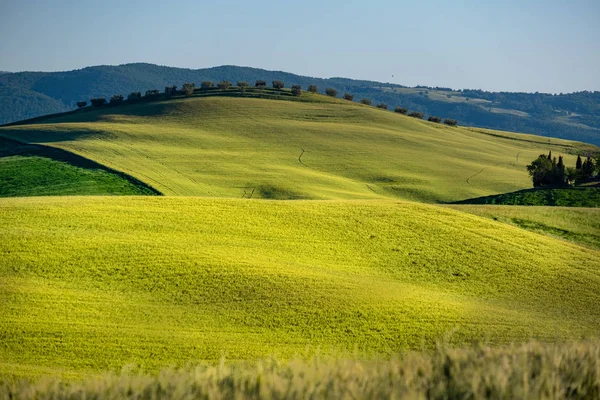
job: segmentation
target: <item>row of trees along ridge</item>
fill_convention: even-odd
[[[164,92],[164,97],[170,97],[177,95],[192,96],[198,90],[194,83],[184,83],[181,90],[177,91],[177,86],[166,86]],[[409,113],[407,108],[401,107],[395,107],[394,112],[423,120],[424,116],[422,112],[414,111]],[[203,81],[200,87],[200,91],[215,90],[215,84],[211,81]],[[97,107],[107,104],[107,100],[103,97],[98,98],[94,98],[90,100],[91,105]],[[221,90],[227,90],[233,86],[230,81],[221,81],[216,84],[216,89]],[[153,99],[160,97],[159,90],[154,89],[146,91],[144,98]],[[127,101],[134,102],[142,99],[141,92],[132,92],[127,97]],[[290,87],[292,96],[299,96],[303,93],[300,85],[294,85]],[[123,95],[115,95],[110,98],[110,104],[115,105],[120,104],[124,99]],[[249,82],[241,81],[237,81],[237,87],[241,92],[245,92],[250,86]],[[278,90],[283,90],[285,86],[284,82],[280,80],[276,80],[272,82],[272,88]],[[263,89],[267,87],[267,82],[264,80],[255,80],[254,88]],[[332,97],[337,97],[338,93],[336,89],[330,88],[325,88],[325,95]],[[446,118],[443,123],[450,126],[457,126],[457,120]],[[442,123],[442,118],[435,116],[429,116],[428,121],[436,123]],[[316,85],[309,85],[307,91],[311,93],[318,93],[318,89]],[[345,92],[343,99],[354,102],[354,95]],[[366,105],[373,105],[370,99],[362,98],[359,103]],[[81,101],[76,103],[79,108],[87,107],[87,101]],[[387,110],[389,105],[382,103],[375,106],[378,108]]]

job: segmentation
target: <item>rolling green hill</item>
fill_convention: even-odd
[[[409,348],[431,347],[436,340],[449,335],[452,345],[486,339],[491,345],[537,338],[545,341],[596,335],[600,327],[600,252],[446,208],[399,201],[305,201],[279,202],[264,200],[186,198],[182,197],[37,197],[0,200],[0,339],[0,375],[31,377],[59,373],[68,378],[87,375],[133,363],[153,371],[169,365],[221,359],[248,360],[273,355],[288,357],[319,352],[330,354],[360,348],[368,354],[390,354]]]
[[[454,118],[466,126],[477,126],[516,132],[524,132],[592,143],[600,146],[600,92],[583,92],[557,95],[538,93],[496,93],[477,90],[454,90],[447,88],[420,87],[410,88],[395,84],[340,78],[323,79],[296,75],[290,73],[246,67],[226,66],[195,70],[138,63],[115,66],[96,66],[73,71],[48,73],[40,72],[22,72],[0,75],[0,124],[57,112],[67,111],[76,108],[76,102],[102,96],[109,98],[116,93],[126,95],[133,91],[160,90],[171,85],[181,85],[185,82],[195,82],[198,86],[204,79],[216,82],[222,80],[255,82],[258,78],[267,81],[282,80],[289,86],[296,83],[305,89],[315,83],[322,91],[327,87],[336,88],[341,95],[346,92],[354,94],[356,99],[367,98],[376,103],[386,103],[392,108],[402,106],[431,115]]]
[[[194,97],[84,110],[67,115],[38,120],[34,123],[0,128],[0,135],[26,142],[49,145],[69,151],[130,175],[168,195],[289,199],[358,199],[399,198],[429,202],[447,202],[523,189],[531,185],[524,166],[541,153],[564,154],[566,164],[574,164],[574,153],[598,149],[581,143],[477,129],[456,128],[424,121],[342,100],[304,93],[297,101],[257,99],[233,97]]]
[[[0,197],[64,195],[155,195],[160,193],[147,185],[118,171],[112,170],[75,154],[52,147],[26,144],[0,137]]]

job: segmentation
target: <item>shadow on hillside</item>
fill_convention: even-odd
[[[600,186],[592,184],[588,186],[564,187],[546,187],[526,189],[514,192],[468,199],[454,202],[447,204],[462,205],[468,204],[475,205],[513,205],[536,206],[555,206],[578,207],[600,207]]]
[[[87,137],[100,137],[109,135],[109,133],[101,131],[84,129],[80,130],[74,129],[66,129],[62,130],[46,129],[37,127],[34,129],[12,129],[9,127],[1,129],[0,134],[6,138],[10,138],[16,141],[24,143],[51,143],[72,141]]]
[[[0,136],[0,158],[15,156],[34,156],[48,158],[57,161],[67,163],[73,166],[85,169],[91,169],[102,170],[117,175],[133,184],[134,185],[145,189],[154,195],[163,195],[159,191],[147,184],[125,173],[108,167],[86,158],[64,150],[42,145],[25,143],[4,137]]]

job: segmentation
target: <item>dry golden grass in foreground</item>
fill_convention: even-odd
[[[439,348],[431,353],[411,353],[385,360],[332,359],[282,362],[267,360],[252,366],[222,362],[217,366],[200,366],[181,369],[166,369],[156,375],[124,371],[119,374],[110,374],[76,383],[66,383],[58,379],[46,378],[36,382],[13,382],[5,381],[0,383],[0,398],[7,399],[163,399],[290,399],[341,398],[345,399],[368,398],[451,399],[491,398],[496,399],[596,399],[600,397],[600,341],[585,341],[559,344],[543,344],[536,342],[499,348],[480,346],[461,349]]]

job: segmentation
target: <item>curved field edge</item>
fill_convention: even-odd
[[[422,398],[435,399],[460,398],[526,398],[531,399],[600,398],[600,345],[597,340],[551,344],[534,342],[498,348],[481,345],[464,348],[439,347],[433,352],[411,352],[393,356],[389,358],[361,359],[357,357],[298,359],[287,361],[268,359],[250,365],[223,361],[217,365],[190,366],[179,369],[170,368],[154,373],[139,371],[133,366],[120,372],[70,382],[54,375],[37,382],[0,379],[0,396],[9,399],[50,398],[54,399],[103,398],[137,399],[141,398],[292,399]]]
[[[71,152],[50,146],[23,143],[18,141],[0,136],[0,197],[38,196],[55,195],[161,195],[161,193],[149,185],[121,171],[116,170]]]
[[[449,209],[406,202],[380,201],[276,201],[158,197],[54,197],[42,198],[0,199],[0,255],[3,261],[0,271],[0,338],[0,375],[37,376],[59,369],[72,376],[119,368],[132,362],[154,371],[164,366],[219,359],[250,360],[274,355],[286,358],[318,351],[332,355],[358,348],[370,354],[390,354],[407,349],[429,347],[451,331],[453,345],[480,340],[495,344],[538,338],[547,341],[596,335],[600,327],[600,252],[525,231],[521,229]]]
[[[565,188],[534,188],[508,193],[486,196],[458,201],[451,204],[478,204],[501,205],[540,206],[588,207],[600,207],[600,187],[569,187]]]
[[[239,198],[243,197],[289,199],[365,199],[398,198],[434,203],[446,202],[521,189],[531,185],[524,166],[531,160],[550,149],[556,154],[565,154],[565,163],[573,163],[576,152],[593,147],[585,144],[506,133],[507,137],[525,140],[509,140],[458,127],[449,127],[346,101],[318,95],[303,94],[300,101],[288,101],[227,97],[196,97],[101,108],[47,120],[42,123],[0,128],[0,134],[23,141],[59,147],[122,171],[150,184],[166,195]]]
[[[600,209],[596,208],[527,206],[479,205],[450,205],[446,207],[492,219],[496,221],[514,225],[530,231],[569,241],[581,245],[600,250]]]

